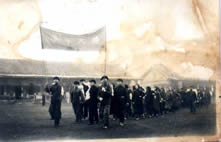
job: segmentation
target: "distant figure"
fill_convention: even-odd
[[[79,85],[80,85],[78,81],[75,81],[73,84],[72,88],[71,88],[70,92],[72,107],[76,117],[76,122],[81,122],[82,118],[82,113],[81,111],[83,106],[84,100],[84,96],[82,91],[79,87]]]
[[[92,79],[91,81],[90,79],[90,86],[89,91],[90,97],[88,101],[89,103],[89,125],[93,125],[94,124],[94,120],[97,125],[98,121],[98,106],[97,108],[98,104],[98,93],[99,89],[98,88],[96,85],[96,81]]]
[[[70,92],[66,92],[65,95],[66,101],[69,105],[70,101]]]
[[[53,80],[53,82],[51,86],[47,86],[46,88],[46,92],[49,92],[51,96],[51,103],[49,108],[49,112],[51,116],[51,119],[54,120],[54,127],[58,127],[60,123],[61,115],[61,103],[62,99],[61,92],[61,85],[59,84],[60,80],[58,77],[54,77]]]
[[[193,88],[191,88],[188,93],[189,103],[190,112],[193,113],[197,112],[196,111],[195,104],[196,98],[197,100],[196,93],[191,89]]]
[[[146,91],[145,95],[146,93],[145,100],[147,116],[150,118],[152,117],[154,113],[153,110],[153,96],[151,88],[149,87],[150,86],[146,87]]]
[[[125,119],[128,119],[132,114],[131,104],[132,98],[132,92],[128,85],[126,84],[125,83],[125,87],[127,94],[127,98],[128,98],[125,108]]]
[[[16,100],[19,100],[21,98],[22,90],[21,86],[16,86],[15,89],[15,96]]]
[[[111,86],[108,81],[110,79],[106,76],[102,76],[101,79],[101,83],[102,83],[99,90],[99,99],[101,102],[100,113],[104,115],[101,116],[104,116],[104,127],[102,128],[107,129],[109,126],[109,122],[110,108],[111,102],[112,90]]]
[[[45,106],[46,100],[46,96],[44,92],[42,94],[42,106]]]
[[[153,95],[153,108],[154,116],[158,116],[160,113],[160,89],[157,87],[156,87],[154,92]]]
[[[136,120],[138,120],[142,117],[143,111],[143,99],[144,95],[143,90],[137,83],[133,88],[133,96],[132,100],[134,109],[134,114],[136,118]]]

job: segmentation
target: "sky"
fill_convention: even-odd
[[[6,1],[0,0],[0,58],[9,59],[20,59],[44,61],[67,62],[87,64],[104,64],[104,51],[87,51],[77,52],[73,51],[49,50],[41,48],[41,39],[39,25],[46,27],[53,30],[70,34],[79,35],[91,33],[106,25],[107,43],[106,41],[107,51],[107,59],[109,64],[115,64],[123,68],[132,76],[136,77],[141,76],[154,64],[163,64],[175,72],[189,78],[197,78],[208,79],[217,75],[217,66],[219,62],[219,56],[216,51],[219,51],[219,17],[218,0],[210,0],[206,1],[200,0],[182,0],[178,1],[170,0],[134,0],[128,1],[124,0],[120,1],[114,0],[28,0],[14,0]]]

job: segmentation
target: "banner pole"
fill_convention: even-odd
[[[107,53],[106,40],[106,25],[105,27],[105,43],[104,44],[105,48],[104,46],[105,50],[105,57],[104,70],[104,75],[106,75],[107,69]]]

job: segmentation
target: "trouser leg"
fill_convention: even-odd
[[[86,118],[88,117],[88,108],[89,110],[88,105],[88,101],[86,101],[83,106],[83,110],[84,114],[83,112],[83,117]]]
[[[101,106],[99,110],[99,116],[102,121],[104,118],[104,106]]]
[[[94,109],[94,118],[97,123],[98,123],[99,119],[98,120],[98,115],[97,104],[95,104]]]
[[[89,123],[92,124],[93,124],[94,118],[93,105],[91,103],[89,106]]]
[[[53,104],[51,103],[49,107],[49,112],[51,119],[54,119],[53,110]]]
[[[105,107],[104,105],[104,126],[110,127],[109,126],[109,119],[110,109],[110,105],[106,105]]]
[[[124,123],[124,113],[125,115],[124,110],[124,103],[121,103],[119,109],[119,118],[121,123]]]

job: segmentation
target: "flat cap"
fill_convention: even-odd
[[[105,79],[109,80],[108,76],[104,75],[105,76],[102,76],[100,80],[104,80]]]
[[[96,81],[93,79],[92,79],[88,82],[92,82],[96,84]]]
[[[121,79],[117,79],[118,82],[123,82],[123,80]]]
[[[74,84],[75,85],[79,85],[80,84],[79,81],[74,81],[73,85]]]
[[[56,76],[56,77],[53,78],[53,80],[57,80],[60,81],[60,78]]]

